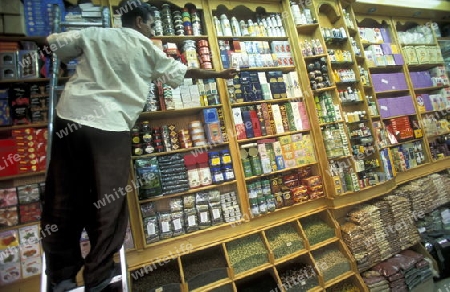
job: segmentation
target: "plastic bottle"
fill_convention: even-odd
[[[237,19],[233,16],[231,19],[231,25],[233,36],[240,37],[241,35],[240,25]]]
[[[215,16],[213,16],[213,20],[215,25],[217,36],[223,36],[222,26],[220,20]]]

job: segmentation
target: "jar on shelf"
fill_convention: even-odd
[[[226,150],[224,150],[220,151],[220,162],[222,166],[231,165],[232,162],[230,152],[227,148]]]
[[[139,128],[135,127],[133,127],[131,131],[132,143],[133,144],[137,144],[141,143],[141,140]]]
[[[146,143],[151,142],[152,136],[152,131],[150,125],[148,121],[144,121],[141,126],[142,140]]]
[[[220,184],[224,182],[225,180],[224,176],[222,172],[219,167],[213,167],[212,169],[211,167],[212,183],[215,184]]]
[[[132,147],[132,152],[134,156],[138,156],[143,155],[144,151],[143,146],[145,144],[140,143],[138,144],[133,144]]]
[[[235,177],[233,169],[231,165],[225,165],[227,166],[223,166],[222,170],[225,182],[226,181],[231,181],[235,179]]]
[[[219,152],[210,152],[208,153],[209,163],[210,167],[220,167],[221,163],[221,161],[220,157]]]

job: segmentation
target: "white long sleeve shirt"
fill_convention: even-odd
[[[182,84],[187,67],[180,62],[168,57],[146,37],[134,29],[128,28],[89,28],[78,31],[72,31],[49,35],[48,40],[51,50],[63,61],[68,61],[78,57],[76,72],[67,83],[56,108],[57,114],[60,118],[70,120],[80,124],[108,131],[128,131],[133,127],[139,115],[142,111],[149,91],[149,83],[154,80],[159,80],[175,88]]]

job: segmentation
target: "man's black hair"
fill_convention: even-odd
[[[125,27],[134,27],[135,20],[138,16],[142,17],[144,22],[148,21],[150,15],[152,15],[152,10],[150,5],[142,0],[122,0],[119,5],[119,9],[115,12],[121,16],[122,26]]]

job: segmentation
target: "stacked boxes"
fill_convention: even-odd
[[[407,64],[411,65],[414,64],[431,64],[442,63],[443,60],[440,47],[436,46],[404,46],[403,49],[403,53],[405,57]]]
[[[19,165],[18,173],[23,173],[40,171],[44,171],[46,167],[46,155],[48,134],[48,130],[45,128],[40,129],[28,128],[18,129],[12,131],[13,139],[15,140],[17,147],[17,153],[20,158],[18,163]]]
[[[420,88],[429,87],[433,86],[433,82],[432,82],[430,73],[427,71],[417,71],[415,72],[410,72],[410,78],[414,88]]]
[[[380,92],[394,90],[404,90],[408,89],[408,87],[405,79],[405,75],[402,73],[386,73],[382,74],[373,74],[371,75],[373,83],[374,88],[376,92]]]
[[[439,93],[433,94],[423,94],[417,95],[417,100],[419,107],[420,112],[427,111],[436,111],[445,110],[449,108],[450,108],[450,89],[448,88],[443,88]]]
[[[202,115],[206,136],[210,144],[214,144],[223,143],[223,139],[221,129],[221,125],[219,119],[218,113],[216,108],[213,108],[209,109],[204,109],[203,111],[203,115]]]
[[[388,43],[384,43],[379,45],[371,45],[366,49],[365,54],[369,62],[370,66],[378,66],[399,65],[404,65],[404,60],[397,47],[398,46]]]
[[[399,96],[401,97],[389,98],[378,98],[378,102],[380,110],[380,114],[382,118],[387,118],[395,116],[408,115],[415,114],[415,110],[413,102],[411,96]]]

